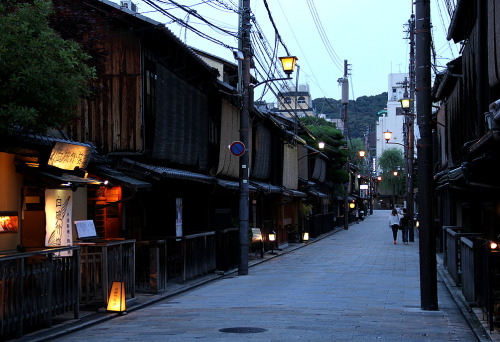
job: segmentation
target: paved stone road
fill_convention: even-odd
[[[439,311],[422,311],[420,307],[418,237],[408,245],[403,245],[398,236],[398,244],[394,245],[387,220],[390,211],[375,211],[373,215],[346,230],[341,230],[319,241],[250,268],[247,276],[230,276],[214,281],[183,294],[105,322],[67,335],[54,341],[175,341],[384,341],[478,341],[442,282],[438,281]],[[237,332],[221,332],[228,328]]]

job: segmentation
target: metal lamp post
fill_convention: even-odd
[[[405,165],[406,171],[406,201],[407,213],[410,218],[409,223],[409,241],[414,243],[414,228],[413,224],[414,208],[414,194],[413,171],[414,167],[413,128],[413,119],[414,115],[410,112],[413,100],[409,98],[406,88],[405,90],[404,97],[400,101],[405,114],[404,118],[405,144],[405,153],[406,161]]]
[[[395,197],[396,189],[396,183],[398,175],[399,174],[398,171],[394,171],[393,174],[393,175],[395,178],[393,181],[393,209],[397,208],[396,207],[396,201]]]

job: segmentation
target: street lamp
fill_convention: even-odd
[[[396,196],[395,198],[396,190],[396,184],[397,178],[399,174],[399,172],[397,171],[393,171],[393,176],[396,178],[393,181],[393,210],[396,206]]]
[[[407,113],[409,111],[410,107],[411,99],[407,97],[405,97],[401,99],[400,102],[404,112]],[[406,95],[406,92],[405,93]]]
[[[384,139],[385,139],[387,143],[389,143],[389,139],[390,140],[392,136],[392,132],[390,131],[386,131],[384,132],[383,133]]]
[[[281,61],[284,73],[285,72],[290,78],[291,72],[292,74],[295,68],[296,62],[298,59],[297,57],[293,56],[287,56],[285,57],[279,57],[279,58]]]
[[[360,150],[358,153],[361,158],[365,158],[364,157],[366,153],[365,151]]]
[[[413,189],[413,160],[414,156],[413,139],[413,118],[415,115],[411,112],[413,111],[412,98],[408,96],[407,90],[405,86],[405,92],[403,97],[400,101],[405,115],[406,141],[405,149],[406,159],[406,198],[408,214],[411,218],[413,215],[414,206]],[[413,221],[411,221],[409,225],[409,241],[414,242],[414,236]]]
[[[406,148],[404,144],[399,143],[395,142],[389,142],[389,140],[390,140],[392,136],[392,132],[390,131],[385,131],[384,133],[383,131],[384,139],[385,139],[387,144],[396,144],[402,146]]]

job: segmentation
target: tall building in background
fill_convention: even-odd
[[[310,93],[309,84],[299,84],[297,91],[295,85],[288,83],[283,86],[278,94],[278,108],[277,112],[281,114],[286,117],[291,117],[295,112],[298,117],[307,116],[313,116],[314,114],[312,103],[312,98]]]
[[[376,130],[376,149],[377,161],[385,149],[392,148],[400,149],[404,155],[404,143],[405,139],[404,132],[404,113],[399,101],[404,98],[405,86],[405,78],[409,77],[407,73],[391,73],[388,77],[388,98],[386,110],[381,110],[378,114],[378,120]],[[391,131],[392,133],[391,144],[387,144],[382,133],[386,131]],[[401,168],[405,167],[401,164]]]

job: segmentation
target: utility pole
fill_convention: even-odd
[[[408,217],[411,217],[409,212],[408,212],[410,204],[410,197],[412,198],[413,189],[413,185],[409,186],[412,181],[412,175],[410,172],[410,152],[409,152],[411,144],[409,130],[410,132],[410,119],[409,108],[403,108],[404,114],[403,130],[404,138],[404,160],[405,164],[404,167],[406,175],[405,176],[406,188],[405,193],[405,197]],[[409,82],[406,76],[403,82],[397,82],[397,84],[402,84],[404,89],[403,99],[409,99],[408,88]]]
[[[251,48],[250,31],[251,27],[250,16],[250,0],[240,0],[239,5],[239,50],[243,53],[244,59],[239,61],[238,69],[239,73],[239,81],[238,88],[240,96],[242,96],[242,107],[240,113],[240,140],[245,147],[245,152],[239,158],[239,189],[240,193],[239,206],[239,250],[240,254],[238,270],[238,275],[248,275],[248,242],[249,198],[249,158],[248,149],[249,143],[250,93],[250,80]]]
[[[348,70],[348,63],[346,59],[344,62],[344,74],[343,78],[339,78],[338,81],[342,86],[342,96],[341,103],[344,108],[343,118],[344,124],[344,137],[346,141],[347,153],[347,159],[345,168],[348,176],[348,181],[345,188],[344,205],[344,229],[347,230],[348,226],[349,213],[348,198],[351,178],[350,173],[350,161],[348,145],[348,133],[347,110],[349,97]]]
[[[438,310],[437,287],[436,244],[434,230],[433,195],[432,191],[433,183],[433,155],[431,99],[431,32],[430,9],[430,0],[415,0],[416,12],[416,84],[417,106],[417,122],[421,136],[417,143],[418,159],[418,180],[419,194],[418,198],[419,210],[419,238],[421,305],[422,310]]]
[[[414,243],[414,177],[414,122],[415,115],[414,106],[414,102],[415,95],[414,93],[415,85],[415,16],[413,12],[409,21],[410,47],[410,63],[409,67],[410,89],[410,104],[409,115],[404,116],[407,122],[408,134],[407,140],[408,152],[408,164],[407,193],[407,213],[409,217],[409,241]]]

